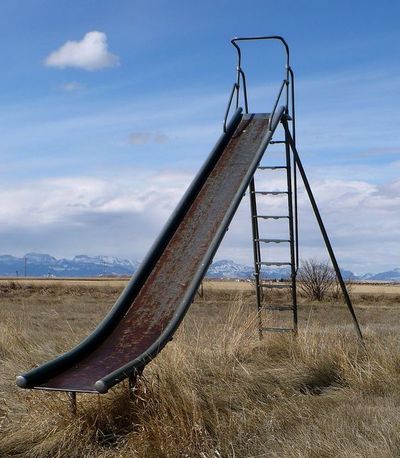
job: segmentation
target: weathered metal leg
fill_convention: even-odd
[[[198,288],[197,293],[201,299],[202,298],[204,297],[204,291],[203,282],[202,280]]]
[[[354,326],[358,337],[362,340],[363,338],[361,330],[349,295],[344,281],[331,244],[321,216],[313,194],[298,153],[293,141],[293,139],[290,133],[287,121],[283,118],[283,126],[293,154],[295,163],[296,163],[301,176],[310,201],[315,215],[333,266],[343,294],[346,303],[352,317]]]
[[[143,369],[139,369],[141,370],[136,370],[133,374],[129,376],[128,381],[129,397],[132,401],[134,399],[134,395],[137,388],[137,384],[138,380],[142,374],[143,373]]]
[[[293,330],[296,335],[298,331],[297,295],[296,286],[296,277],[297,273],[296,264],[294,225],[293,197],[292,180],[291,158],[290,147],[287,136],[285,131],[285,140],[287,175],[288,199],[289,227],[290,250],[291,278],[291,289],[293,313]]]
[[[68,398],[69,398],[70,410],[73,416],[74,414],[74,417],[77,413],[76,393],[77,392],[67,392]]]

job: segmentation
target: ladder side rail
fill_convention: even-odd
[[[259,240],[259,231],[257,213],[257,207],[255,189],[254,175],[249,185],[250,205],[251,212],[252,234],[253,251],[254,263],[254,272],[255,288],[256,296],[257,312],[259,332],[259,338],[262,339],[262,331],[263,327],[262,322],[261,307],[262,309],[261,300],[260,275],[260,270],[261,254]]]
[[[296,273],[299,267],[299,233],[298,210],[298,196],[297,173],[297,168],[296,161],[294,161],[293,172],[293,189],[294,193],[293,197],[294,209],[294,224],[296,256]],[[295,97],[295,77],[293,69],[289,65],[288,70],[288,76],[291,92],[290,96],[291,100],[291,114],[292,136],[294,145],[296,146],[296,120]]]

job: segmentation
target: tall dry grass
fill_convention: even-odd
[[[66,395],[18,390],[13,384],[14,375],[36,361],[41,361],[81,337],[75,333],[57,330],[49,336],[31,317],[39,310],[44,322],[63,309],[29,308],[25,302],[7,310],[0,334],[0,456],[28,458],[137,457],[395,457],[400,455],[400,354],[398,333],[386,327],[366,329],[366,351],[359,345],[352,332],[343,326],[303,325],[297,339],[290,335],[268,335],[260,342],[257,337],[255,316],[245,297],[220,296],[214,304],[212,297],[199,301],[184,322],[174,339],[146,369],[133,398],[125,383],[105,396],[78,395],[78,411],[76,416],[71,414]],[[78,306],[70,308],[70,315],[83,313]]]

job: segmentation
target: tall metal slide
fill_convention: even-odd
[[[174,333],[183,318],[240,202],[279,121],[284,112],[284,108],[280,108],[272,120],[265,114],[242,114],[240,108],[235,114],[225,132],[221,137],[145,259],[109,313],[95,331],[73,350],[17,378],[18,387],[81,392],[106,392],[109,388],[143,368],[171,340]]]
[[[294,162],[301,174],[358,333],[361,338],[361,332],[324,227],[295,146],[294,101],[294,86],[293,73],[289,64],[289,48],[281,36],[240,38],[231,40],[238,52],[237,80],[233,87],[225,116],[224,131],[213,150],[200,170],[139,268],[108,314],[96,329],[76,347],[70,351],[45,364],[17,377],[17,385],[23,388],[77,392],[105,393],[113,386],[128,377],[133,379],[153,359],[172,338],[190,305],[203,278],[249,185],[252,207],[252,219],[254,244],[257,306],[261,311],[260,288],[260,266],[267,263],[261,262],[259,252],[260,238],[258,234],[254,184],[254,175],[266,149],[270,143],[285,143],[288,155],[291,148]],[[245,74],[242,69],[240,49],[237,41],[266,40],[278,40],[284,45],[287,57],[284,78],[274,106],[270,114],[249,114]],[[297,270],[297,215],[296,186],[294,186],[294,213],[290,210],[292,258],[293,310],[296,314],[295,289],[295,278]],[[286,142],[270,142],[279,123],[284,126]],[[296,182],[296,167],[291,171],[289,164],[285,167],[288,174],[288,180]],[[227,119],[234,99],[236,111],[228,124]],[[244,114],[239,106],[241,86],[243,90]],[[278,107],[282,94],[286,95],[286,106]],[[287,124],[292,121],[292,130]],[[289,82],[293,90],[290,94]],[[292,200],[292,191],[288,195]]]

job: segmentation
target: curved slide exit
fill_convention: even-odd
[[[77,392],[105,393],[111,387],[139,371],[160,352],[163,347],[169,342],[184,316],[243,196],[284,112],[283,106],[276,113],[271,121],[269,114],[242,114],[241,109],[237,110],[227,128],[187,191],[143,262],[108,314],[96,329],[74,349],[18,377],[17,384],[23,388]]]

